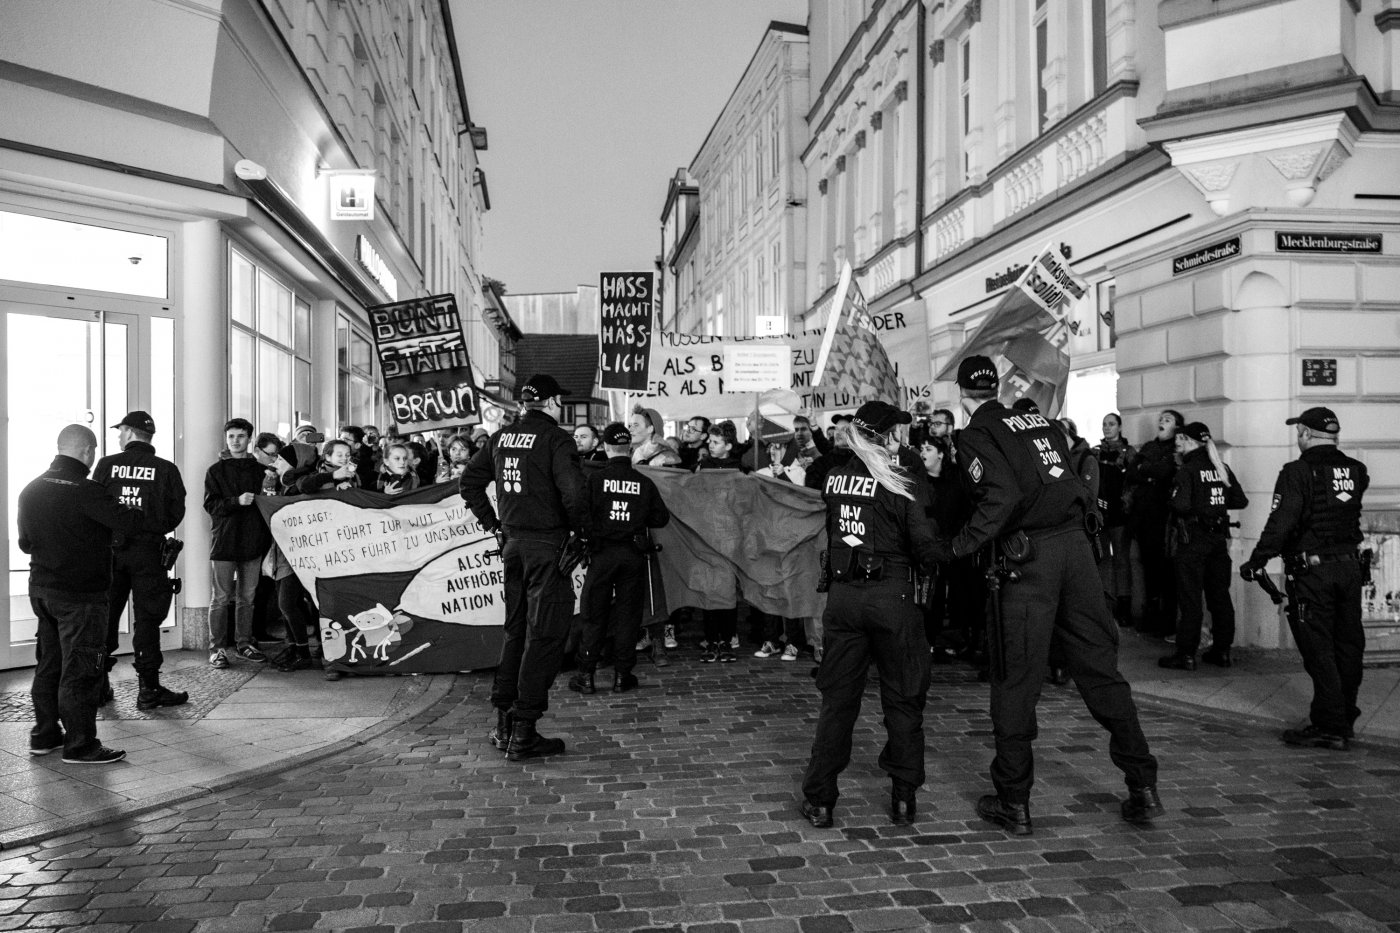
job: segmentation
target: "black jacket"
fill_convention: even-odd
[[[1365,464],[1346,455],[1336,445],[1321,445],[1304,450],[1298,459],[1285,464],[1276,480],[1268,519],[1251,556],[1251,561],[1261,563],[1279,554],[1290,555],[1301,552],[1331,554],[1354,550],[1363,540],[1360,524],[1363,496],[1369,486],[1369,476]]]
[[[647,528],[661,528],[669,522],[670,514],[653,481],[632,466],[628,456],[611,457],[601,468],[589,470],[585,476],[587,495],[587,517],[586,536],[595,548],[611,544],[627,544]]]
[[[1229,537],[1227,510],[1246,508],[1248,500],[1233,472],[1226,466],[1224,476],[1219,475],[1203,446],[1185,455],[1175,476],[1171,504],[1173,515],[1179,520],[1187,523],[1208,536],[1224,539]]]
[[[500,429],[471,460],[460,477],[460,495],[485,529],[492,530],[501,525],[508,532],[582,532],[585,520],[584,481],[579,465],[577,448],[571,436],[560,428],[557,421],[542,410],[529,410],[514,424]],[[486,494],[486,486],[496,482],[499,517]]]
[[[855,456],[845,464],[829,471],[822,489],[826,512],[826,527],[833,578],[839,581],[844,573],[857,563],[865,564],[876,559],[933,568],[936,562],[934,529],[928,518],[929,505],[926,486],[917,480],[913,483],[911,500],[888,490],[872,477],[863,461]]]
[[[253,456],[239,458],[229,457],[215,462],[207,471],[204,486],[204,509],[211,516],[212,534],[210,560],[245,561],[265,555],[272,541],[269,529],[255,503],[244,506],[239,504],[238,497],[247,491],[257,496],[261,491],[266,470]]]
[[[158,544],[160,538],[174,530],[183,519],[186,509],[186,490],[179,470],[172,462],[156,456],[152,444],[132,440],[121,453],[105,457],[98,461],[92,475],[93,481],[104,487],[111,498],[144,513],[151,531],[132,536],[114,535],[113,545],[119,547],[126,543]]]
[[[143,512],[121,505],[109,497],[102,486],[87,479],[88,469],[82,462],[64,455],[57,455],[48,470],[25,487],[18,498],[18,543],[22,551],[30,555],[29,592],[40,596],[46,590],[94,602],[105,602],[111,579],[111,534],[136,535],[151,529]]]

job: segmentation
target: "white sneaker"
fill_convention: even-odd
[[[652,644],[649,634],[644,632],[642,636],[636,644],[635,649],[636,651],[641,652],[650,651]]]
[[[781,649],[777,645],[770,641],[765,641],[759,649],[753,655],[757,658],[766,659],[780,654]]]
[[[799,653],[797,647],[792,644],[788,644],[783,650],[781,660],[785,662],[793,662],[797,660]]]
[[[740,646],[740,641],[739,637],[736,633],[730,640],[730,648],[733,650],[737,650]]]
[[[820,645],[814,648],[814,661],[819,664],[822,662],[823,656],[823,649]]]
[[[664,634],[663,643],[665,648],[670,649],[675,649],[679,647],[675,634],[675,626],[668,624],[664,626]]]
[[[226,669],[230,666],[226,653],[222,648],[212,650],[209,657],[209,662],[211,666],[217,669]]]

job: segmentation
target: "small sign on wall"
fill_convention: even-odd
[[[1337,360],[1333,358],[1303,358],[1302,363],[1302,386],[1307,387],[1335,387],[1337,383]]]

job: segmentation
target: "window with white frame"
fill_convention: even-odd
[[[230,416],[252,419],[258,431],[269,431],[285,437],[291,432],[298,411],[309,412],[311,399],[311,332],[309,303],[242,251],[230,245],[229,305],[230,313]]]
[[[769,140],[768,149],[770,162],[769,167],[769,176],[775,180],[780,177],[781,155],[781,127],[779,113],[779,107],[774,106],[769,115],[769,123],[768,132]]]
[[[959,111],[962,165],[964,180],[969,179],[971,174],[970,136],[972,128],[972,47],[970,34],[963,38],[959,45],[960,75],[959,98]]]
[[[338,426],[349,425],[386,427],[387,414],[382,386],[378,371],[378,363],[370,336],[342,309],[336,316],[337,396],[336,409]]]
[[[1032,15],[1032,28],[1035,58],[1034,71],[1036,110],[1035,130],[1037,135],[1045,131],[1048,120],[1048,96],[1045,86],[1046,75],[1049,59],[1049,47],[1048,0],[1035,0]]]
[[[770,276],[772,285],[772,314],[779,315],[786,317],[786,312],[782,302],[782,293],[781,286],[782,282],[781,267],[782,250],[781,242],[775,240],[772,245],[771,250]]]
[[[1107,16],[1107,0],[1089,0],[1090,24],[1090,68],[1091,96],[1096,96],[1104,92],[1108,85]]]

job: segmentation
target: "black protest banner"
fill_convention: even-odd
[[[473,378],[460,316],[453,294],[416,298],[368,308],[375,344],[393,417],[399,428],[407,433],[464,425],[477,411]]]
[[[648,383],[648,366],[653,325],[653,299],[655,289],[653,273],[602,273],[600,277],[600,388],[645,391]]]

